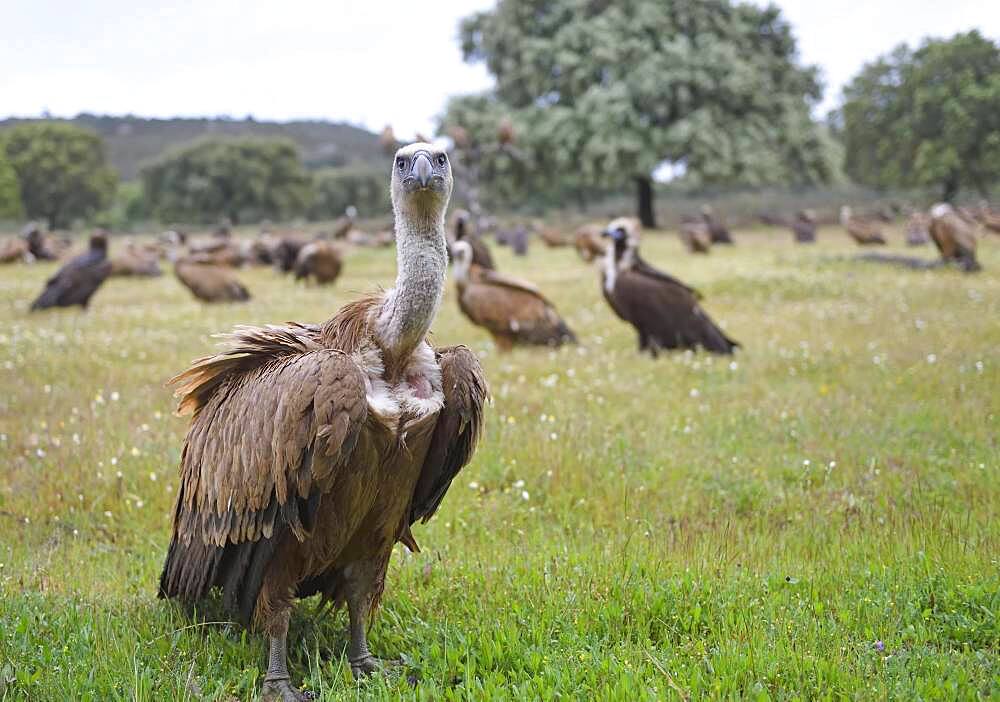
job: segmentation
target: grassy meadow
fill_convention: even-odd
[[[1000,699],[1000,237],[980,242],[981,274],[907,270],[852,261],[858,250],[839,228],[827,228],[815,247],[795,246],[787,230],[736,231],[737,245],[698,258],[685,253],[675,235],[647,234],[644,256],[702,290],[707,311],[744,345],[734,358],[680,352],[653,360],[637,354],[634,332],[613,316],[600,294],[597,273],[568,249],[547,249],[535,242],[526,260],[495,247],[499,268],[537,282],[580,336],[579,347],[497,354],[488,336],[460,316],[451,285],[434,330],[438,344],[467,343],[480,355],[494,392],[484,440],[431,523],[413,529],[423,551],[411,555],[398,545],[370,640],[375,654],[403,661],[386,676],[353,683],[345,658],[346,612],[317,616],[315,600],[298,604],[289,641],[292,677],[325,699],[398,699]],[[353,295],[393,281],[395,265],[391,250],[356,250],[334,288],[307,288],[264,268],[239,273],[255,297],[248,305],[203,306],[168,273],[155,280],[112,279],[95,295],[91,309],[28,314],[27,307],[55,265],[0,267],[0,700],[255,700],[265,668],[264,640],[223,622],[211,605],[195,619],[154,595],[166,544],[186,419],[176,418],[165,380],[218,343],[211,336],[239,324],[324,320]],[[937,256],[930,246],[910,254]]]

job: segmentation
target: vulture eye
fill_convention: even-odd
[[[406,165],[406,160],[401,157],[396,159],[396,165],[399,170],[402,171],[404,170]]]
[[[437,160],[438,165],[442,167],[446,165],[447,161],[447,157],[443,154],[439,154],[441,155],[438,155]]]

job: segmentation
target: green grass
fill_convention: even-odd
[[[672,237],[647,236],[646,257],[704,291],[706,308],[744,347],[734,359],[679,353],[654,361],[636,354],[634,333],[613,316],[599,294],[596,274],[568,250],[535,249],[522,261],[499,249],[499,266],[539,283],[579,334],[581,346],[558,351],[522,350],[498,357],[486,335],[460,317],[451,288],[435,327],[437,343],[465,342],[480,353],[495,395],[482,445],[431,523],[414,530],[423,552],[411,556],[398,546],[371,639],[376,654],[405,660],[392,675],[354,684],[344,659],[345,614],[316,616],[316,602],[300,603],[292,624],[292,676],[328,699],[828,699],[1000,699],[1000,239],[981,242],[983,273],[915,272],[850,261],[856,250],[839,229],[828,229],[817,247],[795,247],[784,230],[737,233],[738,246],[695,259]],[[391,283],[395,264],[390,251],[356,251],[334,289],[306,289],[265,269],[240,273],[256,297],[246,306],[208,307],[196,303],[170,275],[151,281],[112,280],[97,294],[90,312],[25,313],[52,265],[0,268],[0,700],[245,700],[257,695],[265,661],[263,640],[224,623],[212,604],[193,621],[181,608],[155,599],[186,420],[176,418],[164,380],[213,348],[211,335],[241,323],[324,320],[356,292]]]

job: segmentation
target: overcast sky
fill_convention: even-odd
[[[376,130],[391,122],[402,139],[418,131],[429,132],[448,95],[483,90],[491,84],[483,67],[463,65],[455,34],[459,17],[493,4],[492,0],[433,0],[429,2],[310,0],[175,0],[168,8],[144,6],[135,0],[0,0],[0,116],[71,115],[82,112],[152,116],[253,115],[259,119],[321,118],[364,125]],[[778,0],[796,30],[803,61],[821,66],[827,89],[821,113],[835,105],[842,85],[867,61],[905,41],[912,43],[927,35],[942,36],[977,27],[993,38],[1000,37],[1000,3],[996,0],[869,0],[865,2]]]

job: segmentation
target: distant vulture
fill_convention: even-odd
[[[458,241],[466,241],[472,249],[472,264],[496,271],[496,266],[488,246],[485,241],[472,230],[471,214],[465,210],[457,210],[453,215],[452,244]]]
[[[845,205],[840,210],[840,222],[854,241],[860,246],[885,245],[886,241],[882,233],[882,226],[871,221],[852,216],[851,208]]]
[[[327,241],[314,241],[302,247],[298,255],[295,266],[294,275],[296,280],[312,280],[318,284],[323,285],[333,283],[340,275],[343,264],[343,253],[339,245]]]
[[[428,143],[400,148],[393,160],[391,194],[396,216],[398,274],[395,288],[348,303],[325,324],[240,328],[233,335],[233,349],[201,360],[172,381],[180,398],[179,412],[194,415],[182,454],[173,532],[160,583],[160,595],[192,601],[204,598],[214,586],[222,590],[222,603],[236,618],[267,633],[270,646],[268,669],[263,681],[262,699],[300,700],[305,696],[292,687],[286,663],[286,638],[293,599],[318,594],[336,606],[346,603],[350,621],[347,657],[355,678],[377,671],[381,663],[368,651],[368,617],[378,604],[395,542],[418,549],[410,526],[433,515],[460,469],[471,459],[480,431],[488,387],[476,356],[464,345],[433,349],[426,338],[442,299],[447,265],[444,214],[453,183],[447,155]]]
[[[707,225],[703,222],[687,218],[681,221],[680,234],[681,240],[691,253],[695,253],[706,254],[710,252],[712,242],[711,235]]]
[[[573,239],[564,232],[552,227],[545,226],[539,222],[534,224],[533,227],[538,233],[543,242],[550,248],[554,248],[573,245],[574,243]]]
[[[154,244],[139,245],[129,241],[115,256],[111,257],[111,277],[156,277],[163,274],[158,262],[162,251]]]
[[[486,329],[491,335],[499,350],[507,351],[516,345],[560,346],[566,343],[576,343],[575,336],[552,305],[534,285],[473,264],[471,247],[468,242],[460,241],[453,245],[454,271],[460,309],[471,322]]]
[[[611,240],[604,262],[601,278],[602,293],[617,316],[634,326],[637,332],[640,351],[649,351],[654,358],[661,349],[696,348],[701,347],[708,351],[723,354],[730,354],[739,344],[727,336],[711,319],[699,304],[700,294],[672,276],[653,268],[642,259],[638,250],[638,236],[626,227],[613,222],[606,231]]]
[[[982,225],[988,230],[996,234],[1000,234],[1000,214],[995,213],[987,208],[983,208],[980,213],[979,220]]]
[[[66,264],[51,278],[47,282],[44,290],[31,306],[31,311],[55,307],[65,307],[78,305],[86,309],[92,296],[110,275],[111,265],[107,257],[108,240],[105,234],[96,234],[90,238],[88,251],[74,258]]]
[[[918,246],[926,244],[930,242],[930,218],[927,214],[920,212],[914,212],[908,219],[905,228],[905,240],[907,245],[912,246]]]
[[[980,267],[976,259],[976,252],[977,242],[973,227],[960,217],[951,206],[945,203],[941,203],[934,206],[931,210],[931,221],[929,231],[931,237],[940,252],[943,261],[947,263],[955,262],[966,272],[979,271]]]
[[[300,249],[309,242],[305,239],[297,236],[288,235],[280,238],[272,253],[272,257],[276,268],[282,272],[287,273],[293,271]]]
[[[386,125],[381,132],[379,139],[379,144],[387,156],[393,154],[397,147],[397,141],[393,129],[390,125]]]
[[[21,230],[21,236],[27,243],[29,251],[35,260],[57,260],[64,251],[69,248],[70,242],[65,240],[45,235],[37,223],[31,222]]]
[[[0,241],[0,264],[17,262],[19,261],[30,262],[34,260],[34,256],[30,252],[28,242],[21,238],[13,237]]]
[[[209,263],[202,263],[191,257],[184,257],[174,262],[174,273],[178,280],[198,299],[206,303],[227,302],[243,302],[250,299],[250,294],[229,268]]]
[[[346,208],[345,213],[334,222],[332,230],[332,239],[345,239],[354,226],[357,216],[357,209],[352,205]]]
[[[606,243],[602,237],[603,226],[594,224],[588,224],[582,226],[576,230],[574,244],[577,252],[582,259],[587,262],[603,257],[606,249]]]
[[[816,233],[817,229],[815,213],[810,210],[802,210],[797,213],[795,220],[791,224],[791,226],[796,243],[814,243],[816,240]]]
[[[732,236],[729,230],[721,220],[715,218],[711,207],[705,204],[701,210],[702,219],[708,229],[712,244],[733,244]]]

